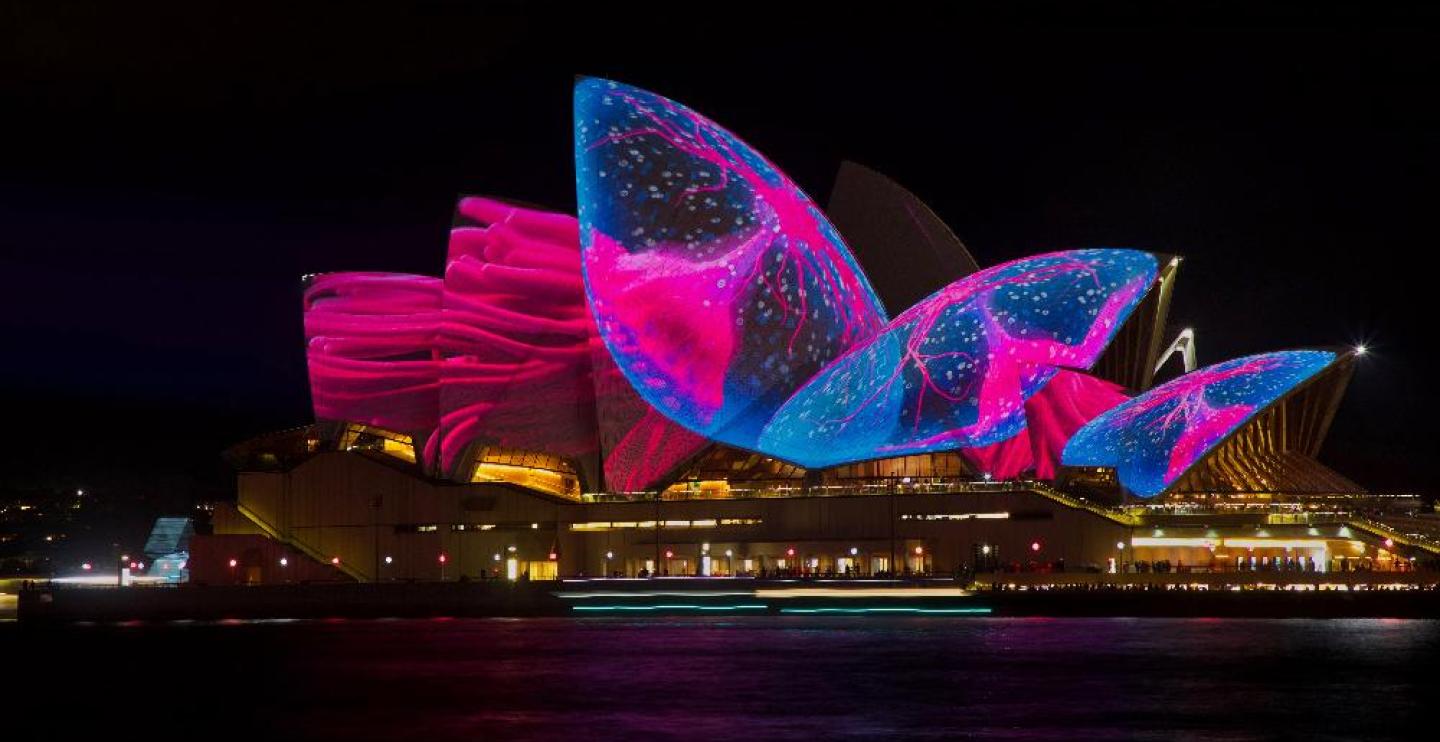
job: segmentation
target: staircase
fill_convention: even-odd
[[[321,564],[332,564],[329,557],[317,549],[301,540],[287,537],[281,533],[279,529],[242,503],[237,502],[235,506],[238,511],[252,522],[269,537],[290,547]],[[343,561],[334,565],[345,574],[359,582],[371,582],[372,576],[347,562]]]

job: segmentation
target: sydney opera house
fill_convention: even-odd
[[[728,130],[679,103],[621,83],[583,78],[573,94],[577,216],[481,197],[460,198],[440,276],[345,271],[305,277],[303,319],[315,422],[239,444],[226,454],[239,472],[238,501],[215,512],[214,534],[192,543],[191,572],[196,581],[542,579],[568,575],[921,574],[1148,569],[1314,573],[1408,569],[1436,548],[1424,537],[1356,514],[1372,497],[1316,458],[1362,349],[1282,349],[1196,367],[1194,334],[1166,323],[1182,257],[1109,247],[1055,251],[983,268],[923,202],[880,174],[846,162],[824,210],[771,162]]]

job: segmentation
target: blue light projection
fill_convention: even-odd
[[[1149,498],[1161,493],[1231,433],[1334,362],[1336,354],[1326,351],[1284,351],[1244,357],[1199,369],[1153,389],[1096,417],[1073,436],[1061,456],[1064,466],[1115,467],[1121,485],[1136,495]]]
[[[782,172],[739,138],[691,109],[653,93],[602,79],[578,81],[574,94],[576,175],[585,281],[600,334],[621,370],[646,401],[680,424],[711,439],[753,449],[762,427],[792,392],[852,346],[874,336],[887,321],[883,307],[843,240],[813,202]]]
[[[896,318],[879,336],[832,363],[782,407],[760,437],[760,450],[811,468],[889,456],[988,445],[1009,439],[1025,428],[1024,402],[1046,385],[1058,368],[1087,369],[1095,361],[1155,280],[1157,265],[1153,255],[1133,250],[1095,249],[1052,253],[1022,259],[974,273],[937,292]]]

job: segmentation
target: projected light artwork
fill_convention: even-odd
[[[1013,437],[992,445],[960,449],[962,454],[977,471],[994,479],[1014,479],[1031,470],[1037,479],[1054,479],[1064,447],[1071,436],[1093,418],[1129,398],[1118,385],[1079,372],[1063,369],[1056,372],[1047,384],[1025,402],[1026,428]]]
[[[1242,425],[1328,366],[1337,356],[1328,351],[1286,351],[1244,357],[1193,371],[1099,415],[1075,434],[1064,449],[1062,462],[1068,466],[1114,467],[1122,485],[1139,496],[1150,497],[1160,493],[1182,476],[1192,465]]]
[[[438,346],[445,359],[442,369],[440,459],[442,470],[450,471],[469,445],[477,441],[508,448],[547,452],[572,459],[596,452],[594,393],[590,382],[589,317],[579,270],[578,236],[575,220],[565,215],[518,208],[489,199],[465,198],[458,204],[456,225],[452,228],[444,284],[444,310]]]
[[[445,359],[441,369],[439,460],[443,471],[453,471],[470,445],[480,443],[528,451],[542,451],[577,461],[596,454],[606,433],[619,442],[606,448],[605,475],[609,485],[639,490],[695,452],[702,441],[650,410],[619,375],[599,341],[583,290],[577,221],[568,215],[517,207],[491,199],[470,197],[459,202],[444,283],[444,307],[438,346]]]
[[[436,428],[438,415],[439,366],[433,349],[440,320],[441,282],[438,278],[405,274],[349,272],[311,276],[304,294],[304,325],[307,348],[306,352],[315,418],[359,422],[425,438]]]
[[[793,392],[851,347],[872,338],[885,323],[884,309],[838,234],[804,192],[759,153],[705,117],[664,97],[614,82],[586,78],[575,89],[575,143],[577,187],[586,282],[601,335],[622,372],[649,403],[689,429],[716,440],[753,449],[763,426]]]
[[[897,317],[879,336],[832,363],[782,407],[764,431],[759,447],[767,453],[811,467],[935,450],[988,446],[1017,436],[1026,426],[1025,405],[1062,367],[1083,369],[1091,366],[1155,279],[1156,261],[1149,253],[1112,249],[1061,252],[1030,257],[980,271],[951,284]]]
[[[1133,398],[1117,384],[1088,374],[1154,286],[1170,281],[1177,258],[1162,271],[1153,254],[1129,249],[1079,249],[1035,255],[966,274],[890,320],[850,249],[814,203],[768,159],[708,118],[667,98],[619,83],[584,78],[575,87],[574,145],[579,217],[468,196],[457,207],[443,279],[388,273],[334,273],[311,278],[304,295],[307,354],[316,418],[361,423],[410,435],[423,446],[425,471],[468,483],[484,466],[557,470],[570,478],[561,493],[658,491],[692,470],[709,476],[707,447],[720,443],[750,452],[734,460],[756,472],[813,482],[809,470],[916,454],[958,452],[947,465],[988,479],[1057,478],[1059,466],[1113,467],[1125,489],[1147,498],[1161,493],[1237,429],[1336,360],[1328,351],[1292,351],[1251,356],[1200,369]],[[1164,320],[1162,293],[1105,365],[1104,375],[1136,383],[1154,363],[1144,352]],[[901,218],[863,198],[867,208],[848,216]],[[947,243],[973,265],[958,238]],[[881,244],[884,228],[866,233]]]

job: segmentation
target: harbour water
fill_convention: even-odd
[[[526,738],[814,739],[897,735],[923,738],[1332,739],[1432,738],[1440,652],[1440,620],[1190,619],[789,616],[781,617],[472,619],[184,622],[82,625],[53,628],[0,625],[8,688],[7,739],[65,738],[87,733],[203,738],[459,740]]]

